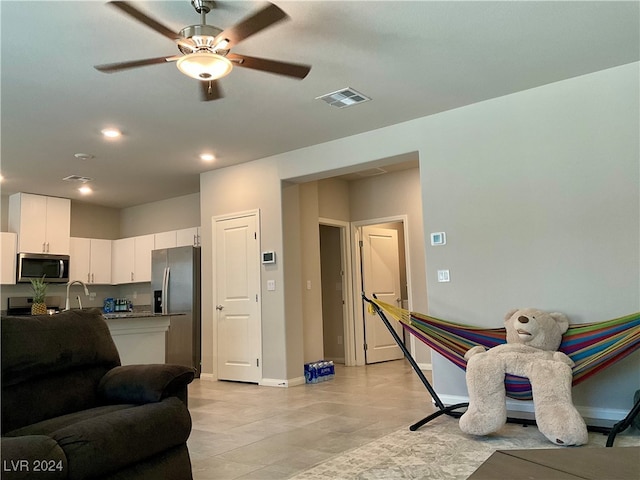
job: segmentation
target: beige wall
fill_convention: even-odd
[[[350,206],[350,189],[351,183],[338,178],[329,178],[318,181],[319,211],[319,217],[348,222],[351,220]]]
[[[491,100],[474,105],[202,175],[201,188],[202,226],[210,229],[210,215],[257,207],[263,212],[262,233],[276,250],[282,248],[281,180],[324,178],[407,152],[419,152],[424,238],[432,231],[446,231],[448,243],[443,247],[432,247],[424,241],[428,303],[428,313],[472,324],[498,326],[505,311],[514,305],[564,311],[574,322],[598,321],[640,310],[639,206],[638,63],[634,63]],[[292,378],[301,375],[302,339],[286,335],[287,327],[301,321],[286,310],[284,291],[277,291],[263,306],[263,322],[267,337],[263,339],[264,364],[270,378]],[[628,410],[640,371],[637,353],[578,387],[573,401],[586,408]],[[433,359],[437,390],[446,395],[465,394],[464,375],[453,366]],[[452,282],[444,284],[435,283],[436,269],[450,268]],[[232,188],[240,183],[247,197]],[[274,275],[282,280],[282,264]]]
[[[105,207],[71,200],[71,226],[70,231],[72,237],[91,238],[108,239],[112,240],[120,238],[120,220],[121,210],[113,208]]]
[[[318,182],[311,182],[300,185],[300,233],[302,281],[301,289],[302,303],[303,333],[304,363],[323,359],[323,340],[321,275],[320,252],[320,238],[318,218],[319,207],[318,188]]]
[[[120,228],[121,238],[193,227],[200,225],[200,193],[183,196],[122,209],[120,217]]]

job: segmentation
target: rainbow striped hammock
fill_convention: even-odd
[[[468,402],[445,406],[387,318],[385,312],[401,323],[404,329],[461,368],[466,370],[465,352],[474,346],[479,345],[489,348],[506,342],[506,332],[504,328],[486,329],[443,320],[431,316],[405,310],[375,299],[369,299],[362,293],[363,300],[369,304],[370,313],[377,313],[404,354],[406,358],[434,401],[437,411],[410,426],[410,430],[414,431],[443,414],[458,417],[463,414],[457,410],[468,407]],[[570,325],[569,329],[564,335],[559,350],[565,353],[574,361],[573,374],[573,385],[577,384],[632,353],[640,347],[640,312],[603,322]],[[637,391],[634,405],[626,417],[611,427],[587,426],[589,430],[608,434],[606,446],[612,448],[617,434],[630,426],[640,414],[640,398]],[[531,386],[526,378],[506,374],[505,383],[506,394],[511,398],[524,400],[532,398]],[[510,418],[506,421],[528,424],[535,423],[532,419]]]
[[[559,350],[566,354],[574,361],[573,374],[573,385],[577,384],[634,352],[640,347],[640,312],[622,317],[599,322],[580,324],[572,324],[564,335]],[[465,353],[474,346],[479,345],[489,348],[506,342],[506,332],[504,328],[481,328],[447,321],[423,314],[408,311],[378,300],[364,298],[371,304],[377,306],[400,323],[404,329],[462,369],[466,369]],[[505,381],[507,395],[511,398],[522,400],[532,399],[531,386],[526,378],[507,375]]]

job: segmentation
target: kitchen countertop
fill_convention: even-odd
[[[162,317],[174,316],[179,315],[184,315],[184,313],[172,313],[166,314],[158,313],[154,313],[150,311],[141,311],[135,312],[123,312],[103,313],[104,318],[108,319],[131,318]]]

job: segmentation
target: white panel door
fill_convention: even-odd
[[[374,293],[379,300],[398,306],[401,299],[398,237],[397,230],[372,226],[365,226],[362,230],[363,234],[362,249],[362,262],[363,288],[366,295],[371,298]],[[365,342],[367,346],[365,353],[365,360],[367,364],[399,359],[403,357],[403,353],[384,324],[378,316],[365,312]],[[402,339],[402,327],[396,322],[392,320],[392,324]]]
[[[257,383],[261,380],[261,327],[259,294],[260,290],[259,249],[257,238],[257,215],[252,215],[214,221],[216,284],[217,342],[218,357],[217,362],[219,379]]]

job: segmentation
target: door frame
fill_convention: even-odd
[[[339,228],[340,233],[341,255],[341,261],[343,270],[342,285],[344,296],[343,315],[344,319],[343,328],[345,366],[353,366],[357,365],[356,360],[355,343],[354,316],[354,292],[352,288],[353,278],[352,267],[351,228],[351,224],[348,222],[321,217],[318,224]]]
[[[384,217],[353,222],[351,224],[352,241],[351,242],[353,255],[352,256],[352,289],[354,297],[353,312],[353,323],[349,325],[349,329],[354,332],[354,341],[355,365],[362,366],[366,364],[365,352],[364,317],[364,312],[363,303],[361,299],[362,291],[362,280],[361,267],[362,261],[359,243],[362,238],[362,227],[390,223],[396,223],[401,222],[403,226],[408,304],[408,308],[412,309],[411,266],[411,254],[409,246],[409,230],[408,226],[409,220],[406,214]],[[413,357],[415,357],[415,342],[412,335],[409,344],[409,349]]]
[[[217,247],[217,222],[251,216],[255,216],[256,222],[256,231],[257,251],[261,252],[261,222],[260,209],[252,209],[243,211],[212,216],[211,232],[212,236],[211,258],[212,266],[212,276],[211,305],[214,325],[212,326],[212,330],[214,337],[212,354],[213,370],[216,379],[218,379],[218,343],[219,339],[218,324],[216,310],[216,306],[219,302],[217,296],[217,259],[216,255]],[[258,300],[257,310],[259,329],[258,333],[260,342],[259,361],[259,385],[262,381],[263,377],[263,355],[262,332],[263,323],[262,318],[262,267],[259,256],[255,260],[258,264]]]

